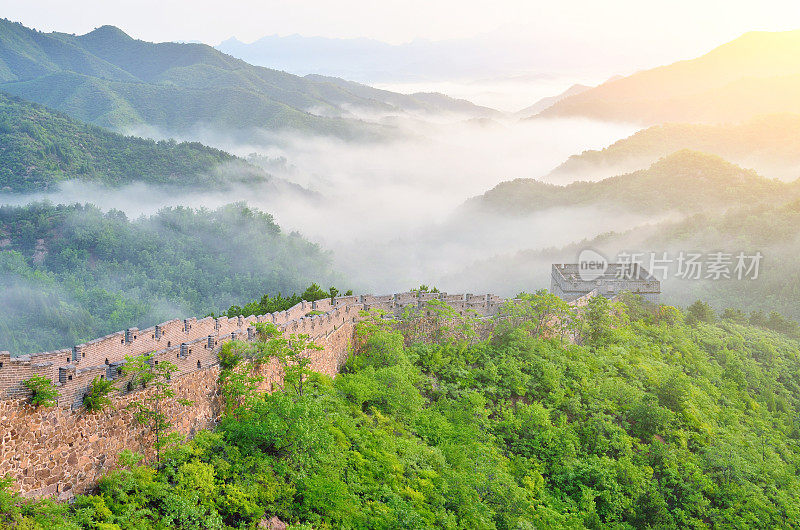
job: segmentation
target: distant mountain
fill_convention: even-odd
[[[334,85],[358,97],[381,102],[391,108],[414,113],[450,113],[463,114],[473,119],[500,117],[503,113],[490,108],[476,105],[464,99],[455,99],[440,93],[430,92],[421,92],[410,94],[403,94],[375,88],[362,84],[334,77],[309,74],[303,78],[314,82]]]
[[[620,253],[637,254],[646,268],[651,268],[650,259],[660,260],[666,257],[665,261],[656,264],[669,266],[667,275],[659,274],[662,279],[662,302],[686,306],[698,299],[706,300],[719,310],[730,307],[767,313],[774,311],[800,320],[800,263],[797,259],[800,247],[797,228],[800,224],[800,200],[770,205],[744,205],[721,212],[700,213],[679,220],[632,226],[629,231],[606,233],[588,240],[578,241],[560,248],[530,249],[503,255],[497,255],[478,261],[447,277],[441,281],[455,283],[478,278],[494,292],[514,292],[522,285],[531,290],[550,287],[550,264],[574,262],[581,250],[590,248],[600,252],[613,262]],[[714,279],[708,276],[707,264],[718,251],[727,254],[728,265],[721,269],[733,272],[738,252],[750,257],[760,251],[762,258],[758,267],[758,277],[746,276],[742,281],[735,277]],[[685,258],[693,254],[700,254],[701,278],[684,279],[677,275],[677,260],[682,253]]]
[[[540,116],[581,116],[598,119],[653,124],[669,122],[716,123],[746,120],[760,114],[787,112],[800,113],[800,63],[797,59],[800,48],[800,30],[785,32],[752,32],[713,50],[702,57],[636,73],[564,99],[541,112]]]
[[[590,86],[579,84],[574,84],[566,90],[558,95],[546,97],[541,99],[532,105],[517,112],[516,115],[522,118],[530,117],[539,113],[554,105],[556,103],[568,97],[582,93],[592,88]]]
[[[0,93],[0,191],[22,192],[45,190],[61,181],[73,179],[100,183],[112,186],[140,182],[178,186],[201,186],[222,187],[233,182],[269,182],[273,178],[260,169],[226,152],[196,143],[179,143],[172,141],[156,141],[120,135],[95,126],[85,124],[39,105]]]
[[[343,76],[361,81],[376,82],[396,79],[402,68],[404,54],[395,46],[378,40],[362,38],[352,39],[342,39],[319,37],[306,37],[298,35],[283,36],[273,35],[263,37],[252,43],[244,43],[233,37],[220,43],[216,48],[225,53],[256,65],[267,66],[298,74],[316,74],[326,76]],[[422,66],[417,69],[417,73],[427,72],[429,68]]]
[[[355,119],[350,109],[378,112],[402,112],[404,101],[415,108],[420,104],[415,98],[397,95],[393,104],[357,94],[328,79],[309,79],[266,68],[254,66],[203,44],[151,43],[133,39],[116,27],[104,26],[82,36],[59,33],[42,33],[3,19],[0,23],[0,90],[46,105],[83,121],[118,130],[147,125],[169,133],[186,133],[204,127],[232,131],[259,128],[270,130],[291,129],[345,137],[380,137],[388,133],[387,128]],[[483,116],[486,109],[476,108],[476,116]],[[463,102],[455,102],[456,107],[464,108]],[[447,105],[444,97],[438,106]]]
[[[518,179],[501,183],[485,193],[466,202],[461,213],[480,212],[504,215],[522,215],[557,207],[588,206],[613,211],[622,209],[627,212],[644,213],[660,213],[675,211],[686,213],[722,209],[729,207],[760,202],[774,203],[784,201],[789,197],[800,196],[800,181],[789,184],[763,178],[751,170],[745,170],[716,156],[685,150],[675,153],[656,162],[650,168],[596,182],[579,181],[563,186],[546,183],[532,179]]]
[[[331,255],[296,233],[284,232],[271,215],[237,203],[214,209],[164,208],[156,214],[132,220],[117,210],[105,212],[92,205],[57,205],[36,203],[18,207],[0,206],[0,305],[3,317],[0,321],[0,349],[22,354],[65,347],[121,329],[136,326],[143,328],[171,318],[182,318],[220,312],[235,304],[271,293],[301,292],[312,280],[329,286],[342,278],[331,269]]]
[[[521,73],[542,73],[577,69],[579,63],[572,54],[565,56],[557,46],[533,43],[514,40],[501,30],[473,37],[435,41],[420,39],[405,43],[393,44],[366,38],[334,38],[294,35],[268,35],[248,44],[233,37],[215,46],[219,50],[253,64],[275,68],[298,74],[312,74],[341,77],[365,83],[417,82],[468,79],[507,78]],[[510,48],[523,51],[520,53],[507,53]]]
[[[717,155],[741,166],[754,169],[761,175],[784,180],[794,180],[800,177],[800,114],[780,114],[759,117],[738,125],[670,124],[650,127],[600,150],[591,150],[572,156],[548,175],[548,180],[596,180],[648,167],[660,158],[682,149],[690,149]]]

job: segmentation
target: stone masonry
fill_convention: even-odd
[[[134,423],[126,405],[144,389],[130,392],[121,389],[112,396],[113,405],[91,414],[82,407],[83,397],[95,377],[121,381],[125,357],[154,353],[156,361],[163,359],[172,362],[179,368],[171,381],[177,398],[192,400],[192,405],[167,408],[168,416],[179,433],[190,436],[199,430],[214,427],[220,416],[219,367],[217,354],[222,344],[232,340],[252,340],[255,336],[254,323],[271,322],[286,334],[306,334],[324,349],[313,353],[311,369],[334,377],[347,359],[355,325],[364,310],[379,309],[398,315],[407,307],[422,307],[428,300],[439,299],[463,314],[471,310],[483,316],[491,316],[498,312],[505,300],[493,295],[459,295],[407,292],[381,296],[347,296],[313,302],[302,302],[285,311],[257,316],[173,320],[142,330],[131,328],[67,349],[14,357],[8,352],[0,352],[0,476],[9,476],[15,480],[15,487],[28,496],[52,496],[63,499],[91,490],[102,475],[115,468],[118,454],[124,449],[148,453],[144,429]],[[57,407],[35,408],[28,404],[29,394],[22,382],[37,374],[51,379],[59,391]],[[283,384],[280,364],[274,361],[263,366],[264,390],[271,390]]]
[[[581,264],[574,264],[553,264],[551,271],[551,292],[563,299],[570,302],[591,293],[596,294],[609,298],[613,298],[624,292],[629,292],[655,303],[659,302],[661,290],[660,281],[638,264],[610,263],[602,273],[590,279],[580,273]]]

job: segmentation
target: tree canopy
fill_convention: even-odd
[[[516,322],[476,341],[455,324],[476,322],[450,313],[441,315],[442,332],[421,337],[403,334],[415,329],[377,317],[361,323],[355,353],[337,379],[307,373],[303,389],[293,384],[269,394],[250,391],[230,409],[216,431],[199,433],[193,440],[164,454],[159,470],[126,459],[128,466],[105,476],[94,495],[81,496],[70,506],[23,502],[6,492],[0,495],[0,506],[10,507],[5,521],[52,527],[151,528],[248,528],[274,515],[298,528],[792,528],[800,518],[798,467],[800,358],[797,341],[778,333],[725,320],[684,322],[685,312],[632,299],[612,307],[607,320],[588,313],[576,318],[591,320],[592,338],[577,346],[537,332],[538,310],[515,314]],[[275,337],[267,332],[264,352]],[[530,307],[546,306],[533,296]]]

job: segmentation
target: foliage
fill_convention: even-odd
[[[691,324],[695,324],[699,322],[712,323],[716,320],[716,314],[713,308],[708,303],[698,300],[688,307],[686,317],[687,323]]]
[[[433,342],[441,344],[445,343],[476,340],[480,325],[477,313],[473,311],[466,311],[461,313],[440,299],[433,299],[425,302],[422,307],[410,305],[404,308],[402,325],[407,341],[412,342],[418,341]],[[382,320],[383,313],[372,311],[370,320],[362,325],[356,334],[357,339],[369,341],[373,336],[373,330],[383,330],[387,329],[388,324]]]
[[[232,133],[257,129],[293,129],[345,138],[382,138],[386,128],[360,121],[307,113],[310,108],[338,109],[337,105],[348,104],[365,108],[384,109],[386,104],[376,100],[374,91],[365,97],[358,96],[352,88],[331,83],[328,78],[317,80],[248,64],[206,45],[194,43],[152,43],[134,39],[113,26],[104,26],[82,36],[59,33],[41,33],[7,20],[0,20],[0,57],[5,58],[0,74],[0,90],[64,112],[81,121],[116,130],[123,130],[145,126],[172,133],[188,133],[202,127]]]
[[[0,528],[23,529],[37,530],[42,529],[69,530],[76,530],[80,527],[74,522],[69,520],[69,506],[46,500],[32,501],[23,497],[10,489],[12,481],[4,478],[0,478]]]
[[[775,311],[771,311],[767,317],[761,311],[753,311],[747,320],[750,324],[782,333],[790,336],[794,338],[800,339],[800,323],[787,318]],[[740,320],[736,321],[740,323],[744,323]]]
[[[313,352],[323,350],[305,334],[292,334],[285,336],[272,323],[256,323],[257,340],[249,342],[232,341],[222,347],[221,365],[223,369],[220,376],[222,392],[226,399],[226,406],[229,413],[235,414],[240,405],[249,403],[263,377],[258,375],[258,368],[273,359],[277,360],[281,367],[284,390],[292,392],[298,396],[303,396],[306,383],[314,374],[309,368]]]
[[[134,399],[128,404],[128,408],[133,412],[133,419],[139,424],[144,426],[154,437],[153,446],[156,452],[156,464],[160,463],[161,449],[179,440],[177,433],[168,433],[171,426],[164,408],[173,402],[183,406],[191,405],[187,400],[175,399],[175,392],[170,383],[171,375],[178,370],[177,366],[169,361],[156,359],[154,354],[145,354],[137,356],[126,356],[126,361],[123,367],[123,372],[130,377],[128,386],[133,390],[140,388],[145,390],[136,394]]]
[[[219,354],[221,370],[219,379],[226,412],[233,415],[239,406],[253,397],[264,378],[257,372],[258,364],[253,358],[254,344],[250,342],[231,341],[221,346]]]
[[[23,385],[32,392],[30,399],[31,404],[37,407],[39,406],[50,407],[56,405],[59,394],[53,383],[49,378],[39,375],[35,375],[23,382]]]
[[[84,395],[83,402],[85,408],[91,412],[101,411],[106,406],[111,404],[111,400],[108,395],[115,389],[113,381],[97,377],[91,383],[89,391]]]
[[[684,149],[670,152],[647,168],[633,172],[623,171],[619,175],[597,181],[576,181],[566,185],[556,185],[532,179],[517,179],[501,183],[470,202],[473,206],[504,215],[522,215],[551,208],[580,206],[654,214],[669,210],[676,210],[684,213],[721,212],[729,208],[760,203],[781,204],[800,195],[800,183],[785,183],[761,177],[753,171],[730,163],[721,157]]]
[[[256,182],[269,180],[269,176],[242,160],[223,151],[194,142],[156,141],[148,139],[120,135],[91,125],[87,125],[41,106],[0,93],[0,142],[4,147],[0,161],[0,190],[18,192],[46,190],[65,180],[82,180],[117,186],[139,182],[170,185],[179,187],[200,186],[221,188],[232,182]]]
[[[521,293],[513,300],[507,301],[501,311],[502,317],[497,333],[503,335],[515,330],[521,329],[536,337],[542,337],[546,334],[554,334],[563,342],[565,338],[574,332],[578,324],[577,315],[565,301],[545,290],[541,290],[533,294]]]
[[[220,312],[237,300],[248,300],[260,293],[304,289],[311,278],[334,281],[330,256],[295,233],[283,233],[270,215],[237,203],[211,210],[178,207],[161,209],[156,215],[130,220],[120,211],[103,212],[94,206],[54,206],[43,202],[20,207],[0,207],[0,246],[6,238],[10,243],[0,249],[0,304],[6,313],[0,323],[0,349],[22,354],[67,347],[132,326],[142,329],[170,319]]]
[[[66,511],[63,523],[86,526],[117,525],[121,528],[252,528],[264,517],[278,516],[285,521],[322,528],[795,528],[800,517],[800,480],[798,476],[800,344],[784,335],[727,320],[686,324],[676,311],[632,298],[611,309],[611,321],[592,315],[590,339],[576,345],[536,330],[542,300],[532,295],[518,321],[481,340],[470,340],[443,330],[444,341],[408,340],[412,328],[378,318],[366,320],[360,327],[354,353],[337,379],[309,377],[301,395],[292,385],[270,394],[253,393],[212,432],[201,432],[191,441],[166,453],[158,470],[141,465],[128,455],[125,468],[106,475],[95,495],[79,497]],[[284,346],[264,327],[263,344],[252,352],[278,351]],[[44,508],[44,504],[27,506],[28,514]]]
[[[309,367],[312,361],[313,352],[324,349],[312,341],[307,334],[292,334],[286,339],[273,324],[266,323],[256,324],[256,327],[260,341],[268,355],[277,359],[283,368],[283,384],[285,388],[291,389],[297,396],[303,397],[306,381],[314,374]]]
[[[339,290],[335,287],[331,286],[327,292],[323,291],[318,284],[312,283],[303,293],[299,294],[294,293],[290,296],[284,298],[280,292],[274,296],[266,294],[260,299],[248,303],[244,306],[232,305],[225,314],[230,318],[241,316],[260,315],[282,311],[286,310],[303,301],[315,301],[329,298],[333,299],[339,294]],[[352,295],[352,289],[345,292],[346,297]]]

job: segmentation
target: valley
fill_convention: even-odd
[[[52,4],[53,19],[17,4],[0,24],[0,528],[58,530],[420,528],[795,528],[800,517],[798,350],[800,346],[800,125],[800,17],[756,21],[758,9],[732,5],[730,27],[714,23],[706,5],[675,2],[668,11],[649,6],[499,6],[477,11],[469,5],[335,6],[304,0],[302,17],[289,4],[210,6],[202,2],[137,7],[79,0],[74,12]],[[636,292],[620,274],[631,266],[646,287]]]

